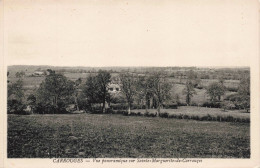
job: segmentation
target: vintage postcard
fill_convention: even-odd
[[[260,168],[260,123],[259,28],[259,3],[255,0],[211,0],[207,1],[179,0],[146,1],[142,0],[77,0],[1,0],[0,4],[1,56],[0,82],[1,123],[0,130],[0,168],[69,167],[213,167]]]

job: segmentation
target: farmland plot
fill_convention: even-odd
[[[8,158],[35,158],[76,157],[91,158],[98,157],[143,158],[151,158],[155,157],[162,158],[175,158],[179,157],[198,158],[250,158],[250,145],[249,124],[245,123],[211,122],[206,121],[182,120],[161,118],[137,117],[109,114],[100,115],[96,114],[81,114],[77,115],[32,115],[28,116],[8,115]]]

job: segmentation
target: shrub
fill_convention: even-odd
[[[199,89],[203,89],[203,86],[198,86],[195,88]]]
[[[237,92],[238,90],[238,88],[230,87],[226,87],[227,90],[231,92]]]
[[[189,116],[187,115],[183,115],[183,119],[189,119]]]
[[[163,118],[169,118],[169,113],[165,112],[162,113],[161,112],[159,116]]]
[[[141,105],[133,104],[131,108],[134,109],[145,109],[145,105]]]
[[[7,112],[10,114],[23,114],[24,112],[24,110],[26,107],[22,102],[15,99],[10,99],[12,100],[8,100],[8,107]]]
[[[144,115],[145,116],[149,116],[149,112],[145,112]]]
[[[206,107],[215,108],[221,108],[222,106],[223,105],[219,102],[204,102],[202,105],[202,107]]]
[[[112,104],[114,105],[110,105],[110,108],[113,110],[123,110],[127,109],[127,105],[125,104]]]
[[[164,107],[167,109],[178,109],[178,104],[176,103],[172,103],[174,104],[168,104]]]
[[[192,102],[191,102],[190,106],[198,106],[198,103]]]
[[[178,106],[187,106],[187,103],[184,103],[180,102],[179,101]]]

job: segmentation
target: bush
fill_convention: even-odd
[[[228,87],[226,89],[231,92],[238,92],[238,88]]]
[[[165,112],[161,113],[158,115],[163,118],[169,118],[169,113]]]
[[[167,109],[178,109],[178,104],[176,103],[172,103],[174,104],[168,104],[164,107]]]
[[[65,104],[63,103],[59,103],[57,107],[53,105],[48,103],[49,104],[45,104],[39,103],[37,104],[36,104],[34,112],[40,114],[68,114],[70,113],[66,111]]]
[[[126,110],[127,109],[127,105],[125,104],[114,104],[110,105],[110,108],[113,110]]]
[[[198,86],[195,88],[199,89],[203,89],[203,86]]]
[[[132,109],[145,109],[145,105],[141,105],[133,104],[131,108]]]
[[[24,114],[25,112],[26,104],[25,106],[22,102],[15,99],[11,99],[13,100],[8,100],[8,105],[7,109],[8,108],[7,110],[8,114]]]
[[[187,106],[187,103],[178,102],[178,106]]]
[[[198,106],[198,103],[192,102],[191,102],[190,106]]]
[[[216,103],[212,102],[206,102],[202,104],[202,107],[206,107],[215,108],[221,108],[222,106],[223,105],[219,102],[214,102]]]

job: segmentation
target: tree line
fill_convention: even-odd
[[[70,80],[65,76],[50,69],[48,69],[48,74],[38,88],[25,99],[23,88],[23,75],[18,75],[19,79],[15,82],[8,85],[8,113],[16,113],[21,114],[25,113],[28,106],[36,113],[46,114],[47,113],[66,113],[68,104],[74,104],[77,111],[81,110],[90,111],[92,112],[98,110],[103,113],[105,113],[112,108],[114,104],[126,104],[125,109],[129,115],[133,106],[137,104],[143,107],[147,112],[149,108],[156,108],[157,110],[156,115],[159,116],[161,109],[167,105],[175,104],[178,103],[179,96],[172,96],[174,91],[173,87],[173,83],[169,81],[167,74],[161,71],[157,72],[143,74],[139,75],[135,73],[127,72],[119,73],[117,83],[121,90],[119,94],[113,94],[109,92],[109,86],[112,81],[112,77],[109,71],[103,70],[99,70],[98,73],[89,74],[85,82],[80,78],[75,81]],[[223,100],[226,90],[224,83],[224,79],[220,77],[219,81],[211,83],[207,88],[206,93],[212,106],[222,103],[221,105],[224,109],[229,107],[231,101],[241,108],[249,109],[250,105],[250,79],[248,75],[245,75],[240,81],[238,92],[228,97],[228,101]],[[182,93],[186,96],[186,105],[191,105],[192,98],[196,93],[196,87],[200,85],[200,79],[196,72],[190,70],[187,76],[187,80]]]

